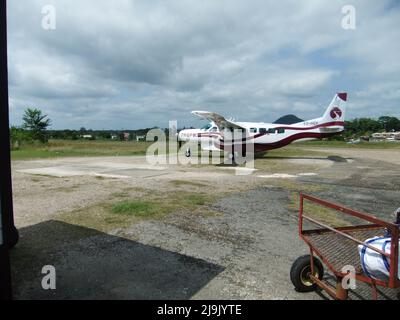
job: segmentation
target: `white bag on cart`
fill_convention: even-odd
[[[381,280],[385,281],[389,279],[390,273],[390,262],[389,258],[369,248],[364,245],[358,245],[358,249],[360,256],[361,261],[361,265],[365,275],[374,279]],[[382,251],[390,254],[391,250],[391,237],[375,237],[366,240],[365,243]],[[400,280],[400,266],[398,263],[399,270],[398,275]]]

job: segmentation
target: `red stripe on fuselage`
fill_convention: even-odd
[[[305,133],[299,133],[291,136],[282,140],[278,141],[274,143],[266,144],[260,144],[256,143],[254,144],[254,148],[255,152],[266,151],[274,149],[283,147],[287,145],[296,140],[308,138],[313,138],[320,139],[330,137],[340,133],[341,132],[325,133],[303,132]]]
[[[213,137],[211,136],[219,137],[223,137],[222,134],[218,133],[198,133],[198,137]]]
[[[303,132],[301,133],[295,134],[286,138],[276,142],[263,144],[259,143],[255,143],[254,146],[254,152],[261,152],[283,147],[287,145],[296,140],[308,138],[313,138],[320,139],[330,137],[340,133],[340,132],[327,133],[307,132]],[[225,146],[223,142],[219,143],[221,144],[215,146],[224,151],[225,147]],[[232,146],[233,145],[229,144],[228,146],[231,150]]]

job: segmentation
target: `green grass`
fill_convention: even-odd
[[[199,194],[192,194],[190,195],[189,195],[183,199],[184,204],[191,206],[205,205],[206,201],[207,201],[207,197],[203,195]]]
[[[46,144],[40,144],[24,145],[18,150],[12,150],[11,153],[12,160],[25,160],[41,158],[73,157],[82,156],[120,156],[141,155],[145,155],[147,149],[153,142],[139,142],[133,141],[129,142],[111,141],[107,141],[61,140],[51,140]]]
[[[175,186],[177,187],[182,186],[188,186],[199,187],[203,187],[207,185],[199,182],[192,181],[180,180],[171,180],[170,183]]]
[[[162,203],[158,201],[149,201],[131,200],[129,201],[124,201],[113,205],[111,211],[115,214],[130,216],[143,217],[150,217],[165,212],[162,207]],[[192,208],[198,206],[205,205],[207,199],[204,195],[194,194],[187,194],[186,196],[180,199],[180,205],[176,207],[185,207]],[[176,208],[172,206],[167,211]]]
[[[161,210],[158,204],[146,201],[125,201],[120,203],[116,204],[112,207],[112,212],[115,214],[140,217],[148,217],[152,216],[156,214]]]
[[[119,194],[113,194],[111,198],[107,201],[60,215],[58,219],[64,222],[85,227],[89,227],[97,230],[106,232],[118,228],[125,228],[144,220],[151,219],[159,219],[173,212],[181,212],[201,214],[205,216],[210,216],[218,214],[206,205],[214,202],[216,197],[201,193],[184,191],[178,192],[159,192],[155,190],[147,190],[139,195]],[[122,200],[119,196],[123,196]]]

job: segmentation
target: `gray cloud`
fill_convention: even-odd
[[[70,1],[32,0],[28,2],[14,1],[9,3],[9,60],[11,123],[19,123],[24,108],[31,106],[41,107],[51,117],[55,128],[132,128],[168,125],[168,120],[177,119],[182,126],[197,122],[190,114],[190,110],[199,109],[211,110],[245,121],[260,120],[271,121],[283,114],[295,112],[303,118],[318,116],[336,91],[348,90],[350,94],[349,117],[376,116],[386,113],[399,116],[399,81],[400,63],[398,59],[400,32],[398,26],[400,10],[393,0],[374,2],[352,1],[357,13],[357,28],[353,31],[341,29],[342,7],[346,1],[237,1],[136,1],[120,0],[111,2],[103,0]],[[53,4],[57,11],[57,30],[47,32],[41,28],[42,5]]]

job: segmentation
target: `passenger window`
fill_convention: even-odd
[[[275,129],[274,128],[270,128],[269,130],[268,128],[268,133],[270,134],[274,134],[275,133]]]
[[[251,128],[249,129],[250,133],[257,133],[257,128]]]
[[[267,129],[265,128],[260,128],[259,131],[260,134],[266,134],[267,133]]]
[[[278,129],[278,134],[281,134],[285,133],[285,129],[281,128]]]

